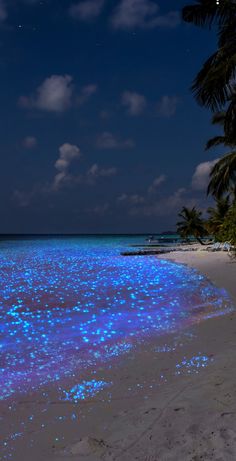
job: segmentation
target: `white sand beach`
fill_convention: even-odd
[[[109,448],[104,451],[104,455],[96,457],[95,454],[87,459],[136,460],[156,461],[175,460],[197,461],[204,460],[226,461],[236,459],[236,407],[235,403],[236,393],[235,351],[236,347],[236,316],[231,314],[224,317],[209,320],[195,328],[196,337],[186,347],[186,355],[191,355],[194,351],[198,350],[213,358],[212,364],[201,370],[199,374],[185,375],[176,377],[168,376],[168,369],[173,361],[178,362],[184,353],[178,347],[172,352],[166,352],[162,363],[156,363],[152,353],[139,357],[137,368],[134,364],[128,373],[135,373],[138,380],[144,373],[146,381],[153,382],[153,374],[165,371],[167,382],[154,391],[145,402],[141,403],[141,398],[137,398],[128,402],[125,410],[115,415],[113,424],[109,425],[109,431],[105,431],[101,434]],[[187,264],[199,270],[220,287],[226,288],[236,303],[236,263],[232,263],[227,254],[221,251],[211,253],[203,251],[200,246],[198,251],[190,252],[177,252],[165,255],[165,259],[171,259],[179,263]]]
[[[163,359],[157,362],[152,350],[142,353],[126,368],[133,381],[137,380],[153,383],[156,375],[164,373],[166,382],[148,395],[145,391],[133,398],[124,401],[121,385],[119,399],[122,410],[117,412],[117,404],[111,403],[101,419],[107,428],[88,430],[88,435],[103,441],[100,446],[91,442],[90,456],[84,458],[93,461],[97,459],[114,460],[179,461],[184,460],[189,461],[212,460],[223,461],[236,459],[236,381],[235,360],[236,338],[236,316],[231,314],[224,317],[209,320],[194,329],[196,337],[184,346],[185,352],[178,347],[173,351],[163,353]],[[165,258],[189,265],[199,270],[220,287],[226,288],[236,303],[236,263],[232,263],[227,254],[221,251],[211,253],[203,251],[200,246],[198,251],[190,252],[177,252],[165,255]],[[212,363],[197,374],[174,376],[168,373],[175,362],[179,362],[184,354],[191,356],[197,349],[213,359]],[[85,441],[74,446],[74,450],[85,454],[89,441]],[[93,445],[95,451],[91,453]]]
[[[225,251],[206,251],[204,247],[199,244],[194,246],[198,251],[177,251],[164,255],[164,259],[175,261],[177,263],[185,264],[198,270],[211,280],[217,286],[225,288],[236,302],[236,261],[233,262],[229,257]],[[163,259],[163,256],[159,257]]]
[[[96,378],[115,383],[111,390],[104,390],[92,399],[75,404],[67,402],[59,402],[55,388],[48,390],[49,399],[45,399],[39,394],[23,398],[18,403],[14,412],[5,410],[4,430],[8,433],[15,420],[24,421],[33,414],[33,420],[27,430],[28,440],[19,437],[14,449],[12,459],[19,461],[60,461],[79,460],[94,461],[102,460],[109,461],[199,461],[203,460],[232,461],[236,459],[236,371],[235,362],[236,340],[236,313],[211,319],[187,329],[181,334],[175,334],[157,341],[153,340],[148,347],[142,347],[134,354],[127,354],[110,368],[98,370]],[[227,290],[236,304],[236,263],[231,261],[225,252],[208,253],[200,248],[196,251],[171,253],[160,257],[189,265],[201,271],[217,285]]]

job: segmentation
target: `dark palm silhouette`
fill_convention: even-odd
[[[234,149],[236,145],[236,137],[233,132],[212,138],[207,142],[206,146],[206,150],[220,145],[229,146],[232,150],[223,156],[214,166],[210,174],[210,181],[208,187],[207,193],[212,195],[219,199],[225,194],[228,193],[233,197],[234,201],[236,197],[236,152]],[[212,123],[222,125],[225,131],[226,116],[226,112],[219,112],[214,115],[212,119]]]
[[[213,27],[217,28],[218,36],[218,47],[215,53],[207,59],[194,81],[191,88],[197,101],[201,105],[210,109],[214,114],[212,123],[221,125],[224,131],[222,135],[214,137],[207,142],[206,149],[222,145],[229,147],[230,151],[221,158],[214,166],[210,174],[210,180],[207,192],[212,194],[218,200],[216,209],[209,209],[210,218],[208,230],[219,228],[221,219],[223,218],[222,229],[227,221],[234,228],[235,220],[231,220],[232,210],[235,210],[236,204],[236,0],[220,0],[217,2],[214,0],[194,0],[194,4],[184,7],[182,13],[183,20],[199,27],[211,29]],[[225,198],[227,193],[229,197]]]
[[[214,207],[209,207],[207,211],[209,215],[209,217],[207,223],[207,228],[209,233],[212,234],[216,235],[220,230],[220,228],[224,222],[226,216],[230,209],[230,200],[229,196],[227,196],[223,198],[216,201],[216,206]]]
[[[218,26],[218,48],[216,52],[207,59],[192,85],[192,89],[198,102],[202,105],[209,108],[213,111],[221,110],[230,100],[228,117],[232,116],[232,111],[235,115],[235,86],[236,64],[236,42],[235,38],[236,30],[236,4],[235,0],[220,0],[218,5],[215,0],[196,0],[195,4],[184,7],[182,13],[183,20],[189,23],[192,23],[199,27],[210,28],[213,26]]]
[[[208,141],[206,145],[206,150],[221,145],[228,146],[232,148],[236,147],[236,133],[234,133],[234,130],[230,129],[227,128],[227,114],[225,111],[221,111],[214,114],[212,118],[212,124],[217,124],[223,127],[224,133],[220,136],[216,136]]]
[[[210,176],[210,180],[207,191],[208,194],[211,194],[217,198],[221,198],[224,194],[229,193],[233,196],[234,201],[236,197],[236,150],[225,155],[216,163],[211,171]]]
[[[183,238],[187,238],[193,236],[203,245],[201,238],[208,234],[204,225],[204,222],[201,217],[202,213],[194,207],[190,209],[184,206],[181,211],[178,215],[183,220],[178,222],[177,223],[177,231]]]

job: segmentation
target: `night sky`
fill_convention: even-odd
[[[192,81],[204,61],[216,48],[216,34],[181,22],[180,13],[187,0],[85,0],[81,2],[66,0],[0,0],[0,61],[1,81],[0,90],[1,210],[0,233],[144,233],[175,229],[176,214],[183,205],[207,208],[206,187],[210,167],[221,151],[204,152],[204,144],[211,136],[219,133],[218,128],[210,126],[211,112],[198,106],[189,89]]]

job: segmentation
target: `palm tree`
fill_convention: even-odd
[[[210,28],[216,24],[222,26],[227,25],[230,19],[234,8],[235,1],[229,0],[220,0],[218,5],[215,0],[195,0],[195,5],[188,5],[183,8],[182,14],[184,21],[192,23],[197,26],[202,27],[208,27]]]
[[[221,198],[224,194],[229,192],[233,197],[234,201],[236,198],[236,150],[223,156],[214,166],[211,171],[210,176],[210,180],[207,191],[207,195],[211,193],[215,198]]]
[[[196,0],[195,4],[184,7],[182,11],[182,17],[185,22],[192,23],[200,27],[207,27],[218,26],[218,50],[206,61],[193,83],[192,89],[199,104],[209,108],[213,111],[220,110],[231,99],[231,107],[228,108],[229,112],[228,117],[232,116],[232,110],[235,114],[235,87],[236,65],[236,42],[235,38],[236,32],[236,0],[219,0],[219,4],[214,0]]]
[[[183,221],[177,222],[177,231],[183,238],[187,238],[193,236],[203,245],[201,238],[208,234],[204,225],[204,222],[201,217],[202,213],[203,212],[199,211],[194,207],[190,209],[184,206],[178,216],[182,218]]]
[[[219,235],[221,240],[224,241],[228,240],[229,241],[234,245],[234,249],[233,254],[234,252],[234,257],[236,257],[236,201],[230,208],[221,226],[220,231],[220,235]]]
[[[207,228],[209,233],[215,235],[220,231],[220,227],[224,222],[226,216],[229,211],[230,207],[230,200],[229,196],[227,196],[223,198],[216,201],[216,207],[209,207],[207,211],[209,215],[209,218],[207,222]]]
[[[233,129],[229,129],[227,126],[228,122],[227,113],[228,112],[222,111],[215,113],[212,118],[212,123],[213,125],[217,124],[223,127],[224,131],[224,134],[220,136],[214,136],[216,137],[210,139],[207,143],[205,149],[208,150],[213,147],[215,147],[224,144],[222,145],[228,146],[232,148],[236,146],[236,134]]]
[[[217,162],[210,173],[210,182],[208,188],[208,194],[210,193],[217,198],[223,197],[225,193],[230,192],[233,196],[233,200],[236,200],[236,152],[234,148],[236,145],[236,0],[220,0],[217,2],[214,0],[195,0],[195,4],[184,7],[182,11],[183,20],[199,27],[211,29],[214,25],[218,27],[218,49],[204,64],[192,85],[192,90],[199,104],[209,108],[214,112],[218,111],[213,118],[213,123],[220,123],[224,128],[224,135],[215,137],[209,140],[206,146],[206,149],[223,144],[230,147],[232,151],[224,155],[224,157]]]
[[[207,193],[210,194],[211,193],[216,199],[220,199],[226,192],[233,196],[233,201],[236,197],[236,151],[232,150],[232,151],[224,155],[214,166],[211,171],[210,176],[210,181],[208,187]],[[217,136],[209,140],[206,145],[206,150],[211,148],[222,144],[229,147],[233,149],[236,145],[236,138],[235,134],[231,132],[227,134],[226,133],[220,136]],[[226,122],[227,124],[226,116],[226,112],[219,112],[213,115],[212,122],[214,124],[218,124],[224,127],[224,131]]]

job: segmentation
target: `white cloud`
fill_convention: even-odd
[[[68,172],[69,167],[72,161],[77,158],[80,158],[81,154],[80,149],[76,145],[72,145],[68,143],[66,143],[59,147],[59,157],[55,163],[55,167],[58,172],[54,178],[53,185],[53,187],[52,185],[53,190],[58,190],[62,184],[63,183],[67,180],[69,180],[70,176]]]
[[[83,21],[90,21],[94,19],[99,16],[101,12],[104,5],[104,0],[85,0],[71,6],[69,10],[69,13],[72,18]]]
[[[13,198],[19,207],[27,207],[37,197],[41,196],[48,197],[50,193],[55,193],[62,189],[63,186],[74,186],[79,184],[84,185],[94,185],[99,178],[108,178],[114,176],[117,172],[117,168],[113,167],[104,168],[95,163],[86,171],[82,174],[71,173],[70,170],[71,163],[76,159],[81,158],[81,152],[78,146],[69,143],[65,143],[59,147],[59,155],[54,165],[56,173],[50,182],[39,183],[34,186],[31,191],[27,192],[21,191],[17,189],[13,191]],[[94,208],[94,213],[103,214],[109,207],[104,205],[103,206]]]
[[[60,159],[67,163],[67,167],[71,161],[75,158],[77,158],[81,156],[80,149],[76,145],[72,145],[68,143],[66,143],[61,146],[60,145],[59,151],[60,155]]]
[[[32,149],[36,147],[37,145],[37,141],[36,137],[32,136],[28,136],[23,139],[23,146],[27,149]]]
[[[153,180],[151,184],[144,193],[143,195],[137,194],[128,194],[124,193],[120,195],[117,199],[117,204],[122,204],[129,207],[129,212],[132,214],[137,212],[135,211],[140,211],[144,215],[144,210],[148,210],[148,209],[156,206],[156,195],[157,189],[166,181],[166,176],[162,174],[157,177]],[[158,202],[159,204],[159,199]]]
[[[154,179],[154,180],[148,189],[148,193],[151,194],[155,194],[157,190],[160,186],[160,185],[164,183],[166,179],[166,175],[163,175],[163,174]]]
[[[100,177],[109,177],[113,176],[117,173],[117,169],[114,167],[105,168],[99,167],[97,163],[96,163],[92,165],[87,172],[87,178],[89,183],[94,183],[95,180]]]
[[[34,107],[38,109],[47,111],[52,112],[62,112],[69,108],[71,104],[71,99],[73,90],[72,81],[72,77],[68,75],[53,75],[46,79],[37,89],[35,97],[28,97],[24,96],[20,97],[19,102],[22,107],[29,108]]]
[[[70,106],[72,93],[72,87],[71,83],[72,81],[72,77],[68,75],[62,76],[58,75],[54,75],[45,80],[41,86],[37,90],[38,95],[36,101],[36,106],[40,109],[50,111],[61,112],[65,110]]]
[[[204,162],[199,164],[196,168],[194,174],[192,178],[192,188],[196,190],[206,190],[209,182],[209,176],[212,169],[219,159],[215,159],[215,160]]]
[[[81,152],[78,146],[66,143],[59,147],[59,156],[55,163],[56,174],[51,184],[47,188],[48,192],[52,191],[57,192],[62,186],[66,185],[84,184],[91,185],[95,184],[98,178],[103,177],[110,177],[116,174],[117,170],[115,167],[103,168],[94,163],[85,173],[81,174],[75,174],[70,173],[70,167],[73,160],[81,158]]]
[[[130,148],[134,147],[134,141],[131,139],[127,139],[123,141],[116,138],[112,133],[108,132],[103,132],[102,134],[98,136],[97,140],[96,145],[99,149],[109,149],[126,148]]]
[[[128,111],[128,113],[132,116],[136,116],[141,114],[144,110],[147,104],[146,99],[144,96],[135,92],[128,91],[124,91],[122,95],[122,105],[126,107]]]
[[[197,200],[193,197],[188,197],[186,188],[180,188],[173,193],[172,195],[166,196],[161,197],[158,201],[146,200],[143,206],[136,206],[130,207],[129,212],[130,215],[137,215],[150,217],[155,216],[177,216],[178,212],[179,212],[183,205],[188,207],[192,207],[197,205]]]
[[[174,96],[173,97],[169,96],[163,96],[160,101],[157,105],[157,114],[163,117],[167,117],[168,118],[172,116],[176,113],[177,105],[178,104],[180,100],[178,97]]]
[[[97,91],[97,85],[95,84],[91,84],[83,87],[79,96],[78,97],[77,101],[79,106],[80,106],[87,102]]]
[[[158,189],[166,180],[166,175],[158,175],[153,181],[143,194],[128,194],[124,193],[117,197],[117,203],[119,207],[124,207],[130,216],[142,216],[147,217],[160,216],[169,216],[175,219],[183,206],[191,207],[200,205],[199,199],[197,199],[193,196],[191,196],[190,191],[184,188],[180,188],[168,195],[158,194],[158,200],[156,193]]]
[[[64,182],[69,179],[69,177],[66,172],[60,172],[55,175],[52,187],[52,190],[57,191],[61,187]]]
[[[180,208],[186,203],[186,192],[187,192],[185,188],[178,188],[174,193],[169,196],[162,199],[160,203],[156,206],[155,210],[157,214],[162,215],[173,213],[178,213]],[[189,200],[188,198],[188,203],[190,203]],[[191,200],[190,198],[191,202],[192,204],[192,198]],[[195,199],[194,202],[195,204]]]
[[[154,1],[150,0],[121,0],[115,9],[113,15],[111,19],[111,23],[114,29],[124,29],[128,30],[134,28],[144,28],[167,27],[176,27],[180,22],[180,17],[178,13],[174,11],[169,12],[165,15],[159,15],[159,7]]]
[[[134,205],[140,205],[145,203],[145,198],[142,196],[138,194],[129,194],[131,195],[125,194],[123,194],[117,198],[117,202],[120,203],[125,203],[133,206]]]
[[[180,15],[178,11],[171,11],[167,13],[168,14],[158,16],[151,24],[150,26],[153,27],[157,27],[174,28],[180,24],[181,20],[181,19]]]

